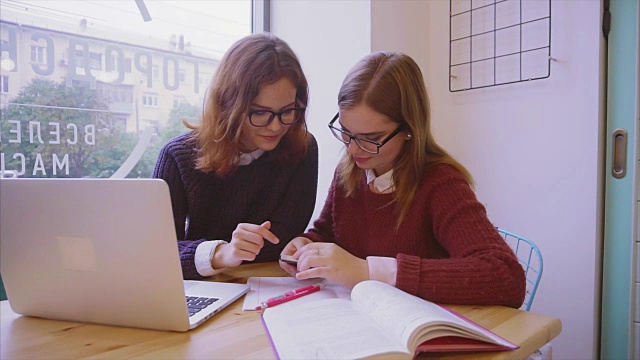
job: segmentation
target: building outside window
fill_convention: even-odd
[[[0,91],[3,93],[9,93],[9,80],[8,76],[3,75],[1,76],[0,77]]]
[[[83,2],[34,0],[4,1],[0,2],[0,140],[0,173],[11,172],[20,177],[150,177],[160,148],[171,138],[189,130],[181,122],[186,118],[191,123],[198,123],[206,90],[222,56],[229,46],[252,31],[252,5],[255,0],[226,0],[209,1],[187,0],[145,1],[152,21],[145,22],[134,1],[122,2],[92,1]],[[142,155],[130,157],[137,144],[148,144]],[[86,69],[85,56],[89,59]]]

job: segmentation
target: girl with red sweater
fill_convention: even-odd
[[[525,279],[523,270],[511,249],[499,235],[472,190],[472,178],[468,171],[437,144],[430,130],[431,119],[427,94],[421,71],[413,59],[403,53],[377,52],[365,57],[350,70],[341,87],[338,98],[339,111],[328,125],[338,140],[345,144],[346,151],[337,168],[322,212],[309,231],[291,241],[282,251],[282,255],[290,255],[298,260],[297,267],[280,261],[281,267],[298,279],[320,278],[349,287],[368,279],[383,281],[409,293],[434,302],[452,304],[501,305],[518,308],[522,303],[525,293]]]

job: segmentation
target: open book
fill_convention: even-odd
[[[326,299],[283,307],[267,308],[263,314],[263,322],[279,359],[338,359],[373,358],[412,359],[417,352],[474,351],[516,350],[517,346],[463,317],[434,303],[423,300],[382,282],[369,280],[356,284],[351,293],[351,299]]]

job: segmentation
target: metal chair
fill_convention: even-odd
[[[525,272],[526,282],[526,293],[524,302],[521,308],[528,312],[533,302],[543,271],[543,259],[540,251],[536,245],[530,240],[500,228],[496,229],[514,251]]]
[[[526,293],[524,302],[521,309],[529,311],[533,302],[543,271],[543,259],[540,251],[536,245],[530,240],[500,228],[496,228],[498,232],[514,251],[525,272],[526,282]],[[553,350],[552,343],[547,343],[526,358],[526,360],[551,360],[553,356]]]

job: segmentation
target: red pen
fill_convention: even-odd
[[[322,288],[322,285],[312,285],[289,291],[281,295],[267,299],[267,300],[260,303],[261,304],[254,309],[256,310],[261,310],[266,308],[275,306],[298,298],[307,295],[314,293],[318,291]]]

